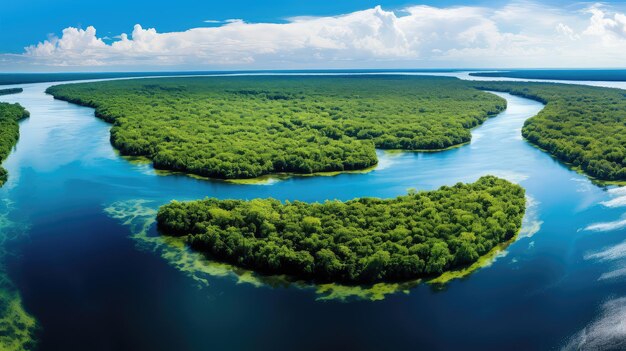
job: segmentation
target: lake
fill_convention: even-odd
[[[522,123],[542,109],[541,103],[497,92],[509,102],[507,110],[474,130],[472,143],[455,149],[431,153],[379,153],[380,165],[370,173],[312,177],[296,177],[254,185],[203,180],[181,175],[160,175],[143,161],[120,157],[109,144],[109,125],[93,116],[93,109],[55,100],[43,91],[53,83],[22,84],[23,94],[0,96],[1,101],[20,102],[32,115],[20,124],[20,141],[4,165],[10,173],[9,182],[1,189],[0,218],[3,266],[0,303],[22,306],[19,316],[24,320],[35,318],[39,327],[34,330],[39,350],[114,350],[299,349],[493,349],[550,349],[623,340],[626,336],[616,323],[626,317],[626,190],[596,185],[521,139]],[[159,205],[174,199],[274,197],[281,200],[319,201],[367,196],[388,198],[404,194],[411,188],[426,190],[461,182],[471,182],[488,173],[520,183],[527,191],[529,205],[521,236],[488,266],[442,287],[424,284],[396,287],[353,288],[332,286],[318,287],[287,283],[280,278],[262,277],[204,260],[175,242],[159,237],[154,227],[154,214]],[[590,82],[595,85],[622,86],[621,82]],[[467,78],[467,73],[441,73]]]

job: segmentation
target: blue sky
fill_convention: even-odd
[[[252,22],[284,22],[285,18],[296,16],[327,16],[343,14],[380,5],[386,9],[395,9],[417,4],[444,6],[464,4],[490,4],[505,3],[501,1],[477,2],[442,1],[430,1],[412,2],[404,0],[379,1],[363,0],[336,0],[332,1],[272,0],[203,1],[183,0],[142,0],[73,1],[65,0],[21,0],[17,1],[5,1],[0,12],[0,52],[8,52],[19,53],[27,46],[42,40],[50,33],[59,34],[63,28],[95,26],[101,34],[113,36],[128,30],[138,22],[145,27],[154,27],[163,32],[180,31],[207,24],[202,22],[208,19],[223,20],[234,18],[239,18]]]
[[[362,0],[306,1],[272,0],[274,1],[248,0],[227,1],[169,0],[118,0],[96,1],[56,0],[17,0],[4,2],[0,14],[0,52],[20,53],[24,47],[45,39],[49,33],[59,34],[62,29],[70,26],[79,27],[94,26],[102,34],[116,35],[130,29],[134,24],[139,23],[146,27],[154,27],[163,32],[180,31],[199,26],[206,25],[203,21],[209,19],[221,20],[238,18],[253,22],[283,22],[285,18],[304,15],[325,16],[342,14],[373,7],[379,5],[387,9],[394,9],[416,4],[443,6],[466,4],[485,4],[492,5],[505,2],[501,1],[477,2],[447,1],[428,1],[412,2],[404,0],[380,1]]]
[[[509,67],[615,67],[620,65],[626,48],[626,17],[621,3],[502,1],[464,2],[458,1],[419,1],[391,0],[387,1],[351,0],[317,1],[213,1],[113,0],[104,2],[56,0],[5,1],[0,12],[0,71],[135,70],[139,68],[157,70],[181,69],[356,68]],[[233,23],[222,22],[230,19],[242,19]]]

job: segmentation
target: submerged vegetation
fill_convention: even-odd
[[[434,289],[439,290],[451,280],[466,277],[475,271],[489,266],[500,257],[505,256],[507,247],[516,237],[496,246],[469,266],[461,267],[457,270],[447,271],[443,274],[432,279],[412,279],[400,282],[382,282],[362,285],[334,283],[317,283],[282,274],[278,275],[264,275],[242,267],[214,260],[200,252],[190,249],[186,243],[185,237],[161,235],[152,230],[157,208],[155,204],[147,200],[134,199],[115,202],[104,209],[105,213],[129,227],[132,238],[139,249],[156,253],[171,265],[189,277],[201,288],[210,287],[210,277],[233,278],[237,284],[247,284],[256,287],[270,287],[274,288],[289,287],[313,291],[317,300],[334,300],[345,301],[364,300],[368,301],[383,300],[389,295],[401,293],[409,294],[411,289],[422,283],[430,284]],[[534,202],[529,198],[523,226],[528,231],[528,225],[535,221],[534,212],[530,207]],[[527,235],[523,228],[518,235]]]
[[[183,236],[193,249],[206,253],[215,258],[264,273],[283,274],[319,281],[360,283],[405,280],[426,276],[438,275],[448,270],[472,264],[493,248],[513,237],[520,229],[525,207],[524,189],[519,186],[492,176],[486,176],[471,184],[459,183],[451,187],[445,186],[437,190],[412,193],[392,199],[361,198],[345,202],[327,201],[323,203],[281,202],[271,199],[256,199],[251,201],[208,199],[183,203],[173,202],[160,208],[157,217],[159,227],[166,235]]]
[[[7,157],[18,140],[19,136],[19,128],[18,121],[29,116],[29,113],[22,106],[18,104],[0,103],[0,163]],[[0,167],[0,187],[7,181],[8,174],[5,168]]]
[[[15,220],[14,215],[17,210],[12,201],[3,197],[0,201],[0,232],[2,235],[0,238],[0,350],[7,351],[16,351],[33,350],[36,346],[35,336],[38,326],[36,319],[25,310],[19,291],[10,278],[7,271],[6,260],[11,254],[7,247],[8,243],[24,236],[28,230],[28,224]]]
[[[222,262],[212,260],[199,252],[191,250],[185,243],[184,238],[159,235],[155,233],[149,233],[155,220],[156,209],[150,206],[149,201],[141,200],[129,200],[116,202],[105,208],[105,212],[111,217],[119,220],[130,228],[132,238],[140,250],[152,251],[158,254],[171,265],[191,278],[200,287],[208,287],[210,277],[234,278],[237,284],[247,284],[256,287],[271,287],[276,288],[289,286],[314,291],[318,300],[338,300],[342,301],[355,300],[382,300],[388,295],[398,293],[408,293],[411,288],[421,283],[419,279],[398,283],[376,283],[368,286],[358,285],[344,285],[333,283],[313,284],[285,275],[262,275],[250,270]]]
[[[561,84],[538,83],[483,82],[477,83],[480,88],[503,91],[542,102],[547,105],[538,115],[527,120],[522,130],[522,134],[527,140],[545,150],[560,160],[570,164],[598,180],[619,181],[626,181],[626,91],[618,89]]]
[[[96,108],[96,115],[112,123],[111,143],[125,155],[140,155],[149,157],[157,168],[178,171],[216,178],[251,178],[273,173],[298,173],[302,174],[365,169],[378,163],[374,148],[414,150],[437,150],[471,141],[471,129],[504,109],[506,101],[496,96],[478,91],[460,80],[449,78],[396,76],[292,77],[275,77],[219,77],[151,79],[72,84],[51,87],[46,91],[56,98]]]

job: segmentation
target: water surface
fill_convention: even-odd
[[[100,350],[143,349],[159,350],[252,349],[312,349],[345,347],[352,349],[548,349],[593,342],[595,334],[614,341],[626,337],[609,322],[624,318],[626,307],[626,255],[624,210],[626,191],[600,188],[521,139],[522,123],[542,109],[541,103],[497,92],[509,102],[507,110],[474,130],[471,144],[439,153],[379,153],[380,166],[368,174],[347,174],[331,177],[297,177],[264,185],[245,185],[202,180],[180,175],[158,176],[149,164],[131,162],[118,156],[109,143],[109,125],[93,116],[93,109],[54,100],[43,92],[51,83],[23,85],[24,93],[0,97],[2,101],[19,102],[31,112],[31,117],[20,124],[20,142],[5,164],[11,179],[0,191],[6,203],[3,234],[17,237],[5,243],[5,269],[11,283],[7,291],[40,326],[34,335],[41,350],[78,349]],[[380,293],[377,301],[356,298],[323,300],[330,292],[275,282],[274,287],[243,272],[231,275],[227,266],[198,264],[197,256],[157,237],[152,223],[156,207],[173,199],[273,197],[282,200],[322,201],[328,199],[346,200],[361,196],[394,197],[412,188],[422,190],[471,181],[490,173],[519,183],[527,189],[530,205],[522,235],[493,264],[437,290],[423,283],[393,294]]]

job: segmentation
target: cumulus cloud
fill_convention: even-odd
[[[570,27],[569,26],[562,23],[559,23],[556,27],[556,31],[560,34],[572,40],[576,40],[580,38],[580,36],[574,32],[574,30]]]
[[[604,40],[626,40],[626,14],[608,11],[602,4],[596,4],[589,8],[588,11],[591,15],[590,26],[585,30],[585,34],[601,36]]]
[[[158,32],[156,28],[144,28],[137,23],[130,34],[124,33],[105,43],[92,26],[83,29],[70,27],[63,30],[60,37],[53,37],[25,48],[24,54],[4,56],[0,62],[20,62],[32,65],[55,66],[164,67],[233,68],[364,67],[420,67],[447,66],[480,67],[586,65],[600,66],[621,63],[626,44],[626,16],[601,5],[594,5],[583,10],[565,10],[531,2],[516,2],[497,8],[475,6],[455,7],[411,6],[393,12],[379,7],[336,16],[291,18],[285,23],[249,23],[239,19],[204,21],[216,25],[189,29],[181,32]]]

